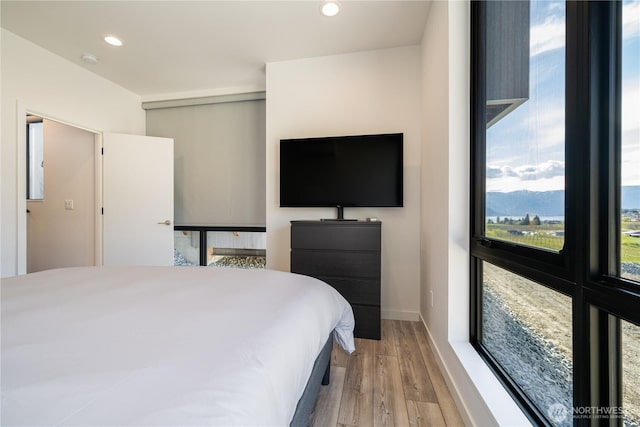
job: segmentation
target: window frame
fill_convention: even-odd
[[[486,24],[485,1],[471,2],[471,149],[470,342],[492,369],[533,423],[546,425],[550,422],[504,371],[482,344],[482,262],[485,261],[571,297],[573,318],[573,407],[602,406],[621,406],[621,371],[620,322],[610,316],[640,325],[640,283],[619,277],[620,243],[620,176],[621,144],[620,127],[622,2],[566,2],[566,77],[565,109],[565,247],[558,253],[489,238],[484,235],[486,148],[485,90]],[[589,425],[589,419],[574,419],[574,425]],[[622,425],[622,420],[610,419],[608,425]]]

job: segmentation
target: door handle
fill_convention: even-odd
[[[158,222],[157,224],[169,226],[171,225],[171,220],[164,220],[166,221]]]

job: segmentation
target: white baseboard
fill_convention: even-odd
[[[418,312],[411,311],[389,310],[381,310],[381,315],[382,319],[396,320],[409,321],[420,321],[421,317]]]
[[[452,351],[466,372],[471,387],[479,394],[482,401],[481,405],[490,412],[480,417],[487,418],[480,423],[473,415],[463,396],[461,389],[455,382],[442,354],[421,314],[420,319],[427,332],[428,339],[438,365],[442,373],[446,383],[458,408],[465,425],[532,426],[531,422],[517,405],[485,363],[468,342],[449,343]]]
[[[419,320],[426,331],[430,346],[434,354],[437,364],[450,391],[462,418],[466,426],[467,425],[476,425],[473,420],[469,411],[462,398],[461,394],[452,377],[443,359],[442,355],[431,334],[422,315],[419,312]]]

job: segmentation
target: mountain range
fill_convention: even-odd
[[[486,216],[517,216],[522,217],[528,213],[533,215],[546,216],[564,216],[564,190],[540,192],[522,190],[511,192],[488,192],[486,196]],[[622,209],[640,209],[640,186],[622,186]]]

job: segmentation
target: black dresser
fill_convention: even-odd
[[[381,238],[381,222],[343,221],[291,221],[291,272],[298,273],[314,277],[324,281],[339,291],[352,306],[355,318],[355,337],[380,340]]]

